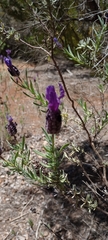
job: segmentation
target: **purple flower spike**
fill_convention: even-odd
[[[6,126],[6,130],[7,128],[8,132],[10,135],[15,137],[15,136],[17,132],[17,127],[16,129],[17,123],[15,122],[13,122],[13,118],[11,116],[7,115],[8,124]]]
[[[10,58],[11,57],[4,57],[4,61],[8,68],[9,73],[13,76],[15,76],[19,77],[20,73],[18,69],[13,65],[12,66],[12,62]]]
[[[17,70],[17,66],[16,68],[12,63],[10,56],[11,50],[7,49],[6,51],[7,53],[7,57],[3,57],[5,58],[3,59],[8,68],[9,73],[13,76],[19,77],[20,73],[18,69]]]
[[[58,110],[58,108],[60,104],[60,99],[64,97],[64,90],[61,84],[59,84],[59,86],[60,96],[58,97],[55,91],[55,89],[53,85],[48,86],[46,90],[46,98],[48,101],[49,102],[48,107],[50,110],[54,111]]]
[[[47,99],[49,103],[48,105],[48,109],[46,117],[46,129],[48,133],[52,134],[56,134],[60,132],[62,121],[61,111],[59,110],[60,100],[60,99],[64,97],[64,90],[61,84],[59,84],[59,86],[60,96],[58,97],[55,91],[55,89],[53,85],[48,86],[46,90],[46,99]]]

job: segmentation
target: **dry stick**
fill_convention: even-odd
[[[108,215],[108,212],[107,212],[99,207],[97,205],[97,209],[107,215]]]
[[[95,192],[92,188],[87,182],[83,181],[92,192],[97,196]],[[96,209],[97,209],[107,215],[108,215],[108,212],[97,206]],[[98,195],[100,196],[99,193]],[[101,196],[101,198],[102,198],[102,197]]]
[[[19,216],[15,218],[10,220],[10,223],[15,221],[21,218],[22,218],[28,214],[29,214],[29,211],[25,213],[20,215],[21,216]]]
[[[51,55],[47,50],[40,46],[34,46],[26,42],[22,39],[20,37],[20,41],[30,47],[30,48],[39,49],[43,51],[48,55],[51,56]]]
[[[33,195],[23,208],[21,212],[21,216],[22,215],[24,211],[30,203],[30,201],[31,203],[33,199]]]
[[[53,55],[53,54],[52,52],[52,56],[51,56],[55,66],[57,70],[59,75],[64,87],[66,93],[68,98],[72,104],[72,107],[74,111],[80,120],[82,124],[83,128],[86,132],[87,133],[90,144],[93,150],[98,157],[100,161],[101,166],[103,165],[103,160],[101,156],[98,151],[97,151],[93,142],[90,134],[88,130],[85,125],[85,124],[82,118],[75,107],[74,102],[74,101],[70,96],[68,91],[63,77],[60,70],[59,66],[58,66],[56,61]],[[103,176],[103,180],[106,186],[108,187],[108,183],[105,172],[105,168],[103,166],[103,173],[104,171]],[[99,167],[100,169],[100,166],[98,166]]]
[[[79,164],[82,169],[84,173],[84,174],[92,185],[94,189],[93,190],[94,193],[98,195],[99,195],[97,192],[95,184],[94,184],[87,173],[82,165],[81,161],[80,164]],[[84,180],[83,182],[85,183]]]
[[[90,186],[88,182],[83,181],[83,182],[94,194],[98,199],[99,201],[98,195],[100,197],[102,201],[106,204],[108,204],[108,202],[103,198],[105,197],[103,197],[98,193],[95,185],[94,184],[93,185],[91,180],[87,175],[88,175],[85,170],[85,174],[86,172],[85,176],[89,179],[94,188],[94,189]],[[100,190],[99,187],[98,189]]]
[[[42,223],[43,209],[40,214],[38,219],[38,223],[37,228],[35,234],[36,240],[38,239],[38,237],[39,229]]]
[[[51,232],[58,238],[56,239],[62,240],[61,236],[57,233],[52,230],[50,226],[49,226],[45,223],[43,221],[43,225],[49,230],[51,231],[49,232]]]
[[[12,232],[10,230],[10,234],[9,232],[5,238],[2,239],[5,240],[12,239]],[[10,237],[11,237],[11,238],[10,239]]]
[[[80,165],[85,175],[93,187],[93,190],[90,185],[84,181],[82,182],[86,183],[84,184],[88,186],[88,188],[90,188],[94,194],[95,194],[99,201],[99,196],[101,199],[102,200],[106,203],[106,202],[102,196],[98,193],[95,185],[92,181],[87,173],[82,165],[81,161],[80,164]]]
[[[98,117],[100,117],[100,116],[96,108],[92,103],[86,96],[85,99],[90,105],[91,105]],[[96,119],[94,115],[94,111],[93,113],[93,117],[95,126],[95,130],[96,128],[97,129],[96,123]],[[98,134],[99,134],[101,130],[98,130],[96,134],[96,130],[95,131],[94,140]]]

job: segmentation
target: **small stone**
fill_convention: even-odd
[[[43,236],[46,237],[47,237],[49,233],[46,229],[43,233]]]

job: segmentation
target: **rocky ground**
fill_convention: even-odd
[[[40,187],[32,184],[21,176],[11,173],[8,169],[3,167],[2,161],[1,160],[0,169],[0,240],[54,240],[58,239],[67,240],[108,240],[108,214],[106,214],[108,201],[106,193],[102,203],[103,205],[101,211],[99,208],[89,214],[88,207],[81,209],[79,199],[74,198],[74,196],[71,192],[71,187],[65,196],[54,190]],[[19,142],[24,133],[26,137],[26,142],[31,151],[31,158],[34,162],[38,162],[41,160],[34,154],[33,149],[41,149],[43,144],[46,144],[44,136],[41,129],[45,124],[45,113],[40,114],[37,108],[32,104],[32,100],[23,94],[21,89],[11,81],[9,75],[5,66],[0,65],[1,77],[0,83],[1,87],[0,95],[1,105],[1,144],[4,150],[3,155],[7,159],[10,153],[6,139],[6,130],[4,130],[5,123],[4,120],[4,115],[7,110],[14,118],[18,125],[18,134],[17,138]],[[81,155],[80,151],[77,155],[77,159],[83,159],[83,164],[87,163],[91,166],[92,161],[96,159],[88,143],[87,137],[84,131],[81,127],[73,111],[69,100],[65,96],[63,113],[67,115],[67,123],[63,120],[61,132],[56,139],[56,144],[60,146],[69,141],[71,147],[66,150],[67,157],[63,163],[63,168],[67,173],[72,186],[76,185],[78,193],[83,188],[84,192],[88,191],[81,183],[87,180],[83,179],[84,174],[82,173],[80,168],[73,167],[72,162],[72,145],[84,147],[86,154]],[[97,89],[98,79],[91,75],[90,71],[86,69],[75,68],[72,63],[59,60],[59,65],[69,92],[71,96],[75,101],[75,105],[81,114],[81,110],[78,106],[77,99],[83,98],[93,104],[94,108],[99,109],[101,108],[100,92]],[[53,84],[58,90],[58,83],[60,80],[56,70],[52,64],[48,63],[36,66],[14,60],[14,65],[18,67],[23,78],[27,74],[30,79],[37,79],[40,90],[44,93],[47,86]],[[102,153],[107,161],[108,147],[108,143],[107,126],[97,138],[98,143],[97,147],[98,151]],[[95,183],[99,182],[99,188],[101,184],[96,174],[90,168],[89,169]],[[107,101],[107,92],[105,95],[105,101]],[[88,129],[91,125],[91,121],[88,126]],[[107,189],[103,189],[107,194]]]

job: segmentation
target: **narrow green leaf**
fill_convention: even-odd
[[[34,152],[38,155],[44,157],[42,158],[46,158],[46,154],[37,150],[34,150]]]
[[[42,128],[43,131],[45,135],[45,137],[48,143],[51,144],[52,140],[52,135],[48,134],[44,128]]]
[[[60,148],[59,153],[61,153],[68,145],[69,147],[69,143],[68,143],[64,145]]]
[[[34,99],[36,98],[31,96],[25,92],[23,92],[24,94],[32,99]]]
[[[36,95],[35,89],[34,89],[32,81],[30,81],[30,90],[33,95]]]

